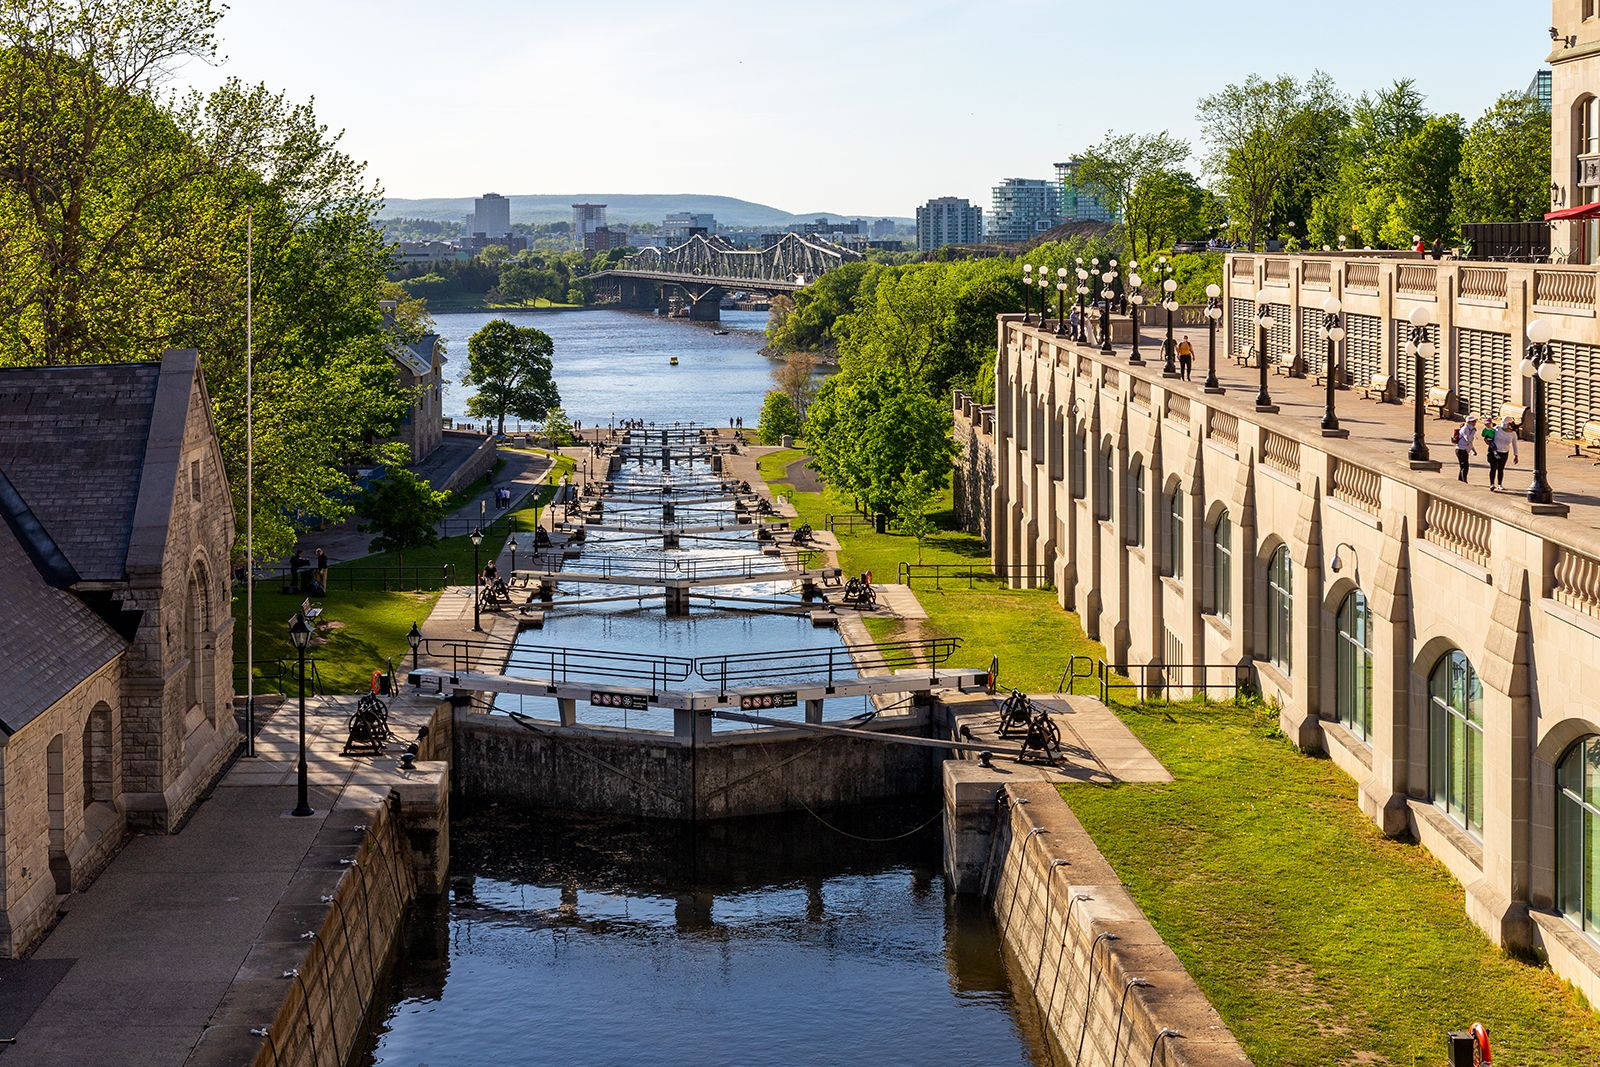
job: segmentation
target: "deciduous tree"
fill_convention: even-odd
[[[361,494],[356,506],[359,530],[375,534],[368,547],[374,552],[394,552],[401,564],[406,550],[434,543],[437,539],[437,528],[448,512],[448,494],[434,491],[429,483],[403,467],[387,467],[381,476]]]
[[[1550,114],[1536,100],[1522,94],[1505,94],[1470,126],[1461,148],[1461,162],[1455,186],[1454,219],[1458,225],[1469,222],[1526,221],[1541,218],[1549,203]]]
[[[511,416],[525,421],[539,422],[560,402],[559,391],[553,379],[553,342],[549,335],[533,327],[518,327],[505,319],[494,319],[478,330],[468,341],[468,366],[462,382],[478,389],[467,401],[468,415],[496,419],[498,433],[503,433],[506,416]]]

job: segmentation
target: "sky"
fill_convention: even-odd
[[[1106,132],[1172,131],[1200,147],[1193,107],[1199,96],[1251,74],[1328,72],[1352,96],[1412,76],[1433,109],[1474,117],[1504,91],[1524,89],[1549,53],[1550,4],[1525,0],[1381,0],[1094,3],[993,0],[983,3],[810,0],[799,3],[602,0],[429,0],[233,0],[220,29],[224,63],[181,69],[177,82],[205,89],[231,75],[316,101],[318,113],[392,197],[472,196],[484,193],[693,193],[731,195],[791,211],[908,216],[930,196],[963,195],[988,209],[991,186],[1004,177],[1050,177],[1053,163],[1097,141]]]

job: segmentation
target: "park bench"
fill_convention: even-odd
[[[1293,353],[1285,352],[1271,359],[1273,374],[1284,374],[1291,377],[1298,376],[1298,359]]]
[[[1250,346],[1242,353],[1235,353],[1232,358],[1237,365],[1243,367],[1250,367],[1256,365],[1256,355],[1257,351],[1254,346]]]
[[[1583,426],[1580,451],[1587,451],[1600,455],[1600,420],[1587,420]],[[1600,458],[1595,461],[1600,464]]]
[[[1426,402],[1426,406],[1437,411],[1437,417],[1441,419],[1451,418],[1455,414],[1456,402],[1453,392],[1445,387],[1434,387],[1429,389]]]
[[[1502,404],[1495,419],[1495,426],[1500,425],[1508,416],[1517,430],[1519,437],[1527,439],[1531,430],[1526,421],[1528,410],[1526,405],[1508,402]],[[1582,438],[1574,439],[1581,442]]]
[[[323,611],[322,607],[313,605],[310,597],[303,599],[300,609],[301,614],[307,624],[314,630]]]
[[[1375,396],[1381,402],[1386,401],[1390,395],[1392,384],[1392,378],[1388,373],[1376,372],[1371,375],[1369,382],[1361,391],[1363,399],[1371,399]]]

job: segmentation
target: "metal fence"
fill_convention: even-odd
[[[825,529],[831,531],[854,533],[862,529],[872,531],[876,529],[874,517],[851,514],[828,514],[825,518]]]
[[[704,679],[718,682],[723,693],[731,682],[763,682],[786,683],[796,680],[825,681],[830,685],[839,677],[856,677],[861,666],[894,670],[926,666],[936,676],[938,666],[946,662],[961,644],[955,636],[837,647],[739,653],[699,657],[694,662],[695,672]]]
[[[267,690],[276,691],[282,698],[298,694],[298,657],[284,657],[268,659],[256,659],[254,663],[258,684],[255,688],[257,693]],[[314,656],[306,656],[306,676],[307,694],[319,696],[324,694],[317,661]],[[248,674],[246,661],[236,658],[234,665],[234,692],[241,695],[247,691]]]
[[[932,578],[936,589],[946,580],[955,581],[965,580],[969,589],[977,582],[1013,582],[1031,583],[1040,588],[1053,588],[1053,579],[1048,566],[1037,564],[1011,564],[1000,566],[989,563],[955,564],[948,563],[928,564],[899,562],[896,582],[910,586],[918,578]]]
[[[445,564],[437,568],[405,567],[384,568],[337,565],[329,568],[326,591],[338,590],[432,591],[456,584],[456,569],[454,564]],[[310,594],[308,583],[316,572],[310,568],[301,568],[297,572],[286,567],[257,575],[257,585],[279,583],[282,592]]]
[[[542,646],[518,646],[511,643],[483,640],[449,640],[424,638],[418,647],[420,654],[448,668],[454,677],[471,670],[483,659],[490,658],[498,670],[509,675],[524,675],[560,682],[602,680],[648,682],[655,692],[668,682],[687,680],[694,667],[693,659],[668,655]]]
[[[1111,664],[1098,657],[1072,656],[1063,672],[1056,692],[1079,696],[1085,688],[1104,703],[1128,703],[1114,698],[1131,693],[1135,702],[1168,701],[1176,690],[1184,699],[1222,695],[1233,697],[1255,693],[1253,670],[1248,664],[1195,664],[1181,663]]]

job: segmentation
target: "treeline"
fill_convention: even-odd
[[[581,276],[617,265],[625,253],[620,249],[603,253],[527,251],[511,254],[504,245],[490,245],[468,260],[404,267],[395,276],[402,288],[412,296],[424,299],[434,308],[489,305],[508,306],[535,306],[542,303],[582,305],[587,301],[587,290]]]
[[[402,295],[385,277],[392,264],[388,245],[373,220],[382,196],[307,105],[232,78],[213,92],[173,96],[165,87],[173,69],[190,61],[215,62],[218,9],[205,0],[54,1],[10,6],[0,24],[0,95],[14,104],[0,112],[0,365],[51,365],[152,360],[171,347],[200,351],[239,524],[245,521],[246,228],[254,231],[255,534],[257,553],[271,559],[291,548],[297,523],[313,515],[336,520],[349,512],[353,469],[404,460],[404,446],[387,443],[410,404],[395,375],[378,301]],[[420,306],[410,301],[401,307],[402,335],[421,332]]]

